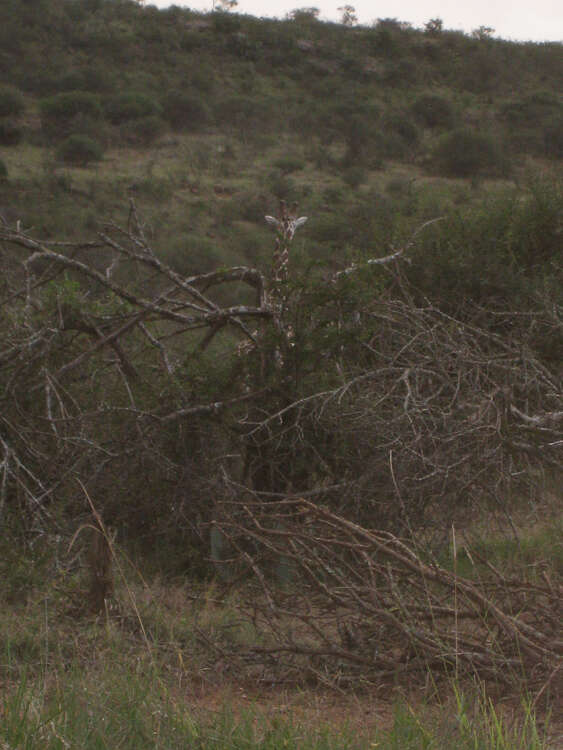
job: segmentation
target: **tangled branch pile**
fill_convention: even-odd
[[[474,322],[452,317],[429,304],[418,306],[411,299],[382,297],[339,317],[336,304],[321,311],[331,322],[313,319],[305,333],[298,326],[293,363],[300,376],[298,389],[280,395],[252,419],[249,415],[247,439],[260,452],[261,468],[269,461],[268,481],[252,481],[254,490],[306,495],[317,492],[326,503],[362,523],[377,523],[379,528],[405,529],[405,523],[423,524],[428,509],[438,504],[448,515],[462,508],[505,507],[506,498],[517,492],[532,494],[543,471],[561,469],[561,426],[563,418],[560,375],[536,357],[527,342],[544,326],[557,338],[557,324],[539,315],[530,315],[527,328],[508,314],[497,320],[498,332]],[[334,368],[332,387],[318,389],[318,380],[327,376],[322,367]],[[311,365],[301,352],[315,348],[318,360]],[[329,348],[332,335],[336,342],[331,352]]]
[[[529,311],[487,311],[469,303],[459,317],[426,299],[406,277],[404,259],[413,241],[387,256],[355,264],[338,273],[301,273],[277,283],[283,300],[284,326],[273,325],[272,280],[256,268],[235,267],[194,275],[179,274],[151,245],[132,203],[127,226],[105,225],[92,242],[44,242],[8,225],[0,226],[2,260],[7,270],[1,283],[0,316],[5,333],[0,354],[0,513],[28,536],[61,530],[65,516],[74,525],[86,509],[78,478],[94,497],[106,522],[139,537],[165,533],[207,566],[209,522],[222,517],[221,500],[240,499],[241,492],[266,501],[289,496],[314,497],[339,514],[362,525],[398,533],[436,523],[441,534],[460,512],[470,513],[488,503],[505,508],[509,496],[539,493],[544,474],[561,470],[563,408],[559,351],[563,328],[556,293]],[[251,344],[243,357],[236,349],[241,339]]]
[[[391,533],[363,527],[319,505],[303,499],[291,499],[280,502],[231,504],[220,527],[229,541],[234,559],[254,572],[260,589],[246,605],[270,645],[249,648],[249,655],[264,664],[266,675],[274,668],[289,678],[302,680],[309,672],[342,685],[351,680],[424,679],[430,669],[460,676],[468,674],[505,683],[527,679],[534,685],[546,685],[560,671],[563,648],[560,631],[563,587],[545,575],[543,580],[530,581],[506,577],[467,545],[465,551],[475,565],[475,579],[463,577],[439,565],[429,552],[418,545],[415,536],[407,543]],[[288,592],[270,584],[270,571],[282,563],[300,582]]]

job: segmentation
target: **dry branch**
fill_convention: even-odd
[[[284,654],[287,666],[293,656],[293,669],[304,668],[298,657],[307,656],[309,660],[323,660],[325,671],[337,679],[345,673],[356,679],[424,673],[428,667],[460,676],[464,674],[506,682],[528,679],[541,685],[563,659],[563,642],[558,635],[556,623],[561,614],[562,587],[521,580],[511,582],[496,574],[471,579],[454,574],[417,548],[414,538],[409,543],[388,532],[365,528],[311,501],[297,498],[276,502],[230,504],[224,511],[221,528],[235,550],[241,551],[239,565],[248,564],[258,577],[267,601],[261,608],[255,595],[252,607],[260,610],[260,621],[273,643],[267,647],[249,649],[256,655]],[[281,559],[292,565],[296,593],[286,593],[271,574]],[[298,620],[300,627],[284,625]]]

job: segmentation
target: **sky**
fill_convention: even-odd
[[[253,15],[283,18],[287,13],[296,8],[313,6],[320,9],[322,20],[340,20],[339,7],[348,3],[354,6],[360,23],[369,25],[378,18],[397,18],[421,29],[430,18],[441,18],[445,29],[461,30],[467,33],[481,26],[492,27],[495,31],[494,36],[521,41],[563,41],[563,2],[559,0],[376,0],[298,0],[238,0],[237,12]],[[196,10],[211,10],[213,0],[175,0],[174,4]],[[146,0],[147,4],[154,4],[161,8],[170,4],[170,0]]]

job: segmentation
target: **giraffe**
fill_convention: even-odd
[[[252,376],[247,369],[244,381],[245,390],[249,393],[265,383],[273,370],[282,371],[287,361],[284,357],[284,350],[290,343],[293,333],[290,325],[284,325],[284,316],[287,306],[287,288],[285,283],[289,277],[289,247],[297,229],[308,220],[305,216],[298,217],[295,202],[289,209],[285,201],[280,201],[279,217],[265,215],[265,221],[276,229],[276,236],[270,271],[265,280],[264,304],[272,313],[272,320],[277,332],[281,334],[280,341],[273,353],[262,345],[267,323],[262,323],[259,328],[247,332],[248,338],[238,343],[236,353],[243,368],[252,354],[259,354],[260,366]],[[257,492],[283,491],[287,488],[276,473],[273,445],[255,438],[251,429],[244,440],[244,465],[242,469],[242,481]],[[217,526],[211,532],[211,556],[216,562],[229,557],[229,542]],[[246,418],[251,426],[253,421],[258,422],[263,414],[262,410],[250,408]],[[279,565],[287,567],[287,561],[282,561]]]
[[[279,217],[265,215],[265,221],[276,229],[276,238],[270,273],[266,285],[266,304],[272,310],[274,327],[288,340],[292,338],[293,334],[291,327],[285,328],[283,319],[287,304],[287,292],[285,285],[289,278],[289,247],[297,229],[307,222],[308,216],[297,217],[297,202],[288,208],[286,201],[281,199]],[[256,329],[252,334],[251,340],[241,342],[237,348],[237,355],[246,356],[256,349],[257,343],[261,333]],[[279,347],[275,353],[275,360],[278,370],[283,366],[283,358]]]
[[[304,216],[298,217],[297,212],[297,203],[293,203],[290,209],[285,201],[281,199],[279,217],[265,215],[265,221],[276,228],[276,239],[268,288],[268,301],[272,309],[274,325],[279,332],[283,334],[285,341],[289,342],[294,335],[291,326],[285,326],[284,317],[287,306],[287,292],[286,283],[289,278],[289,261],[290,255],[289,248],[297,229],[307,222],[308,217]],[[283,354],[278,346],[275,353],[275,360],[277,369],[283,368]]]
[[[297,217],[297,203],[293,203],[289,210],[286,201],[280,200],[280,218],[268,215],[264,216],[267,223],[275,227],[277,233],[270,278],[270,301],[273,305],[275,314],[282,315],[286,302],[286,296],[280,287],[282,283],[287,281],[289,277],[289,246],[294,237],[296,230],[308,220],[308,216]]]

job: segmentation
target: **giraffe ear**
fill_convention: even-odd
[[[280,226],[280,224],[279,220],[272,216],[266,215],[264,218],[268,224],[278,227]]]
[[[308,219],[308,217],[306,216],[302,216],[295,220],[294,227],[296,229],[305,224]]]

